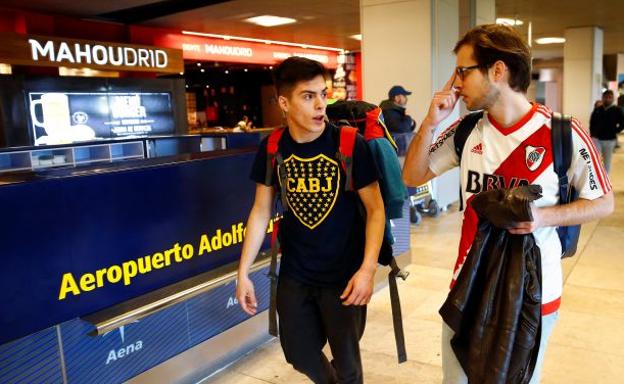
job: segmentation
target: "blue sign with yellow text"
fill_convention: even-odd
[[[245,221],[252,203],[255,185],[248,178],[254,152],[208,158],[146,166],[142,163],[124,170],[75,170],[47,174],[39,180],[11,184],[0,186],[0,206],[4,207],[0,226],[0,243],[2,247],[0,289],[0,344],[68,320],[91,313],[237,260],[240,254]]]

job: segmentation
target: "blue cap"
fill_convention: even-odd
[[[404,88],[402,86],[396,85],[389,89],[388,95],[390,99],[398,95],[410,95],[413,93],[409,91],[408,91]]]

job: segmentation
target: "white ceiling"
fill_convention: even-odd
[[[529,22],[532,24],[533,38],[546,37],[563,37],[566,28],[573,27],[600,26],[604,32],[604,54],[624,53],[624,0],[528,0],[496,0],[496,7],[497,17],[517,18],[524,21],[524,25],[517,28],[526,36]],[[544,46],[533,44],[534,57],[541,58],[563,57],[563,44]]]

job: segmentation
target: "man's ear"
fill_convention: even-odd
[[[509,75],[508,67],[507,66],[502,60],[498,60],[492,65],[490,73],[491,73],[495,82],[499,82],[503,81],[507,82],[507,78]]]
[[[280,108],[284,113],[288,113],[288,109],[289,105],[288,99],[284,96],[280,96],[282,95],[278,96],[278,103]]]

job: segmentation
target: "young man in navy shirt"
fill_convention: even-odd
[[[280,339],[286,360],[315,383],[363,383],[362,367],[359,346],[366,319],[366,307],[372,295],[379,251],[383,237],[385,218],[383,203],[378,183],[378,170],[365,142],[358,134],[353,151],[353,191],[345,189],[346,175],[337,158],[340,129],[326,122],[325,114],[327,93],[325,68],[319,62],[293,56],[281,63],[274,71],[279,105],[286,117],[287,125],[278,146],[283,162],[285,188],[281,188],[275,164],[271,180],[265,180],[267,161],[267,139],[263,141],[256,156],[251,175],[256,184],[256,195],[249,218],[238,274],[237,297],[242,309],[250,315],[256,314],[257,304],[253,284],[247,275],[264,239],[277,189],[286,191],[287,208],[279,226],[282,255],[277,293]],[[328,341],[334,358],[331,364],[321,350]]]

